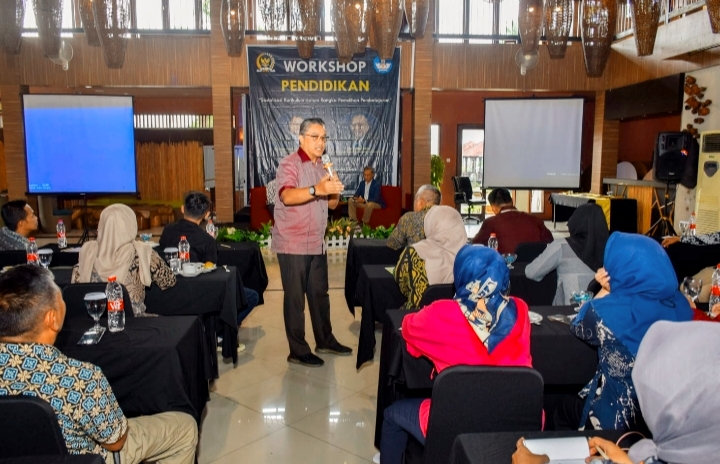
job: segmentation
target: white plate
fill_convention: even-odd
[[[193,274],[186,274],[182,269],[179,271],[179,275],[188,278],[196,277],[202,274],[202,272]]]
[[[528,313],[531,324],[535,324],[539,325],[542,320],[543,320],[543,316],[535,312],[531,311],[528,312]]]

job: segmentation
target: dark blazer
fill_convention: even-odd
[[[191,248],[190,251],[190,258],[192,262],[209,262],[217,263],[217,245],[216,240],[212,237],[201,227],[185,219],[182,219],[176,223],[166,225],[161,236],[160,241],[159,251],[162,257],[162,250],[168,247],[177,247],[181,236],[186,236]]]
[[[376,203],[380,204],[382,208],[385,208],[386,206],[381,194],[381,186],[379,182],[375,179],[373,179],[370,185],[370,190],[367,201]],[[365,194],[365,183],[364,178],[360,183],[355,193],[355,196],[364,198]]]

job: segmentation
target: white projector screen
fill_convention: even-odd
[[[501,187],[523,189],[579,188],[580,182],[581,150],[583,110],[583,98],[535,99],[488,99],[485,103],[485,133],[483,186],[487,188]]]

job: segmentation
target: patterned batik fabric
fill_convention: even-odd
[[[0,251],[26,251],[26,246],[29,242],[29,240],[23,236],[13,231],[6,227],[3,227],[0,231]]]
[[[399,286],[401,292],[408,300],[402,305],[401,309],[413,309],[418,308],[423,295],[429,285],[428,277],[427,277],[424,260],[418,255],[415,249],[411,247],[407,247],[402,253],[395,268],[395,279]]]
[[[720,244],[720,232],[716,231],[708,234],[690,235],[685,236],[681,238],[681,242],[694,245],[713,245]]]
[[[636,359],[631,353],[604,324],[593,308],[589,308],[583,319],[572,323],[571,328],[577,337],[594,346],[598,346],[598,366],[595,376],[580,393],[580,397],[587,400],[580,425],[582,430],[588,418],[595,430],[617,430],[622,431],[637,430],[639,404],[631,375]]]
[[[424,230],[424,220],[430,206],[419,211],[415,211],[404,214],[400,219],[396,227],[388,238],[387,245],[391,248],[396,250],[406,246],[410,246],[426,238]]]
[[[107,452],[99,443],[114,444],[126,433],[128,424],[107,380],[100,368],[92,364],[66,357],[56,348],[50,345],[29,343],[0,343],[0,395],[25,395],[38,397],[48,402],[55,412],[68,450],[72,454],[98,454],[106,457]]]

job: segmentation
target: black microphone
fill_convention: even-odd
[[[323,164],[323,166],[328,173],[331,177],[333,176],[332,165],[332,163],[329,155],[327,154],[323,154],[321,159]]]

